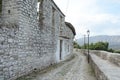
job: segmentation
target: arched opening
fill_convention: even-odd
[[[37,5],[37,19],[39,19],[39,13],[40,9],[39,11],[40,7],[40,2],[38,2]]]
[[[40,8],[42,1],[43,0],[38,0],[37,7],[37,18],[39,21],[41,14]]]

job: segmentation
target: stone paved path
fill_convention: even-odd
[[[48,71],[44,71],[44,73],[40,73],[32,74],[23,78],[17,80],[97,80],[95,77],[93,72],[91,68],[87,62],[86,57],[82,54],[79,52],[75,52],[75,58],[74,58],[71,60],[64,62],[60,63],[61,65],[58,64],[59,66],[48,69]]]

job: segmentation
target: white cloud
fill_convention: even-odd
[[[116,23],[120,21],[119,17],[120,19],[120,17],[110,14],[103,13],[101,14],[92,14],[94,15],[86,14],[80,14],[82,15],[78,17],[81,19],[82,19],[81,22],[86,24],[90,23],[94,24],[92,23],[96,24],[100,24],[105,22],[109,22]]]
[[[120,15],[117,15],[112,13],[108,13],[104,12],[104,11],[101,7],[97,2],[99,0],[70,0],[69,5],[67,12],[68,13],[65,13],[66,17],[66,21],[71,22],[74,26],[76,30],[77,35],[76,38],[78,38],[85,34],[86,34],[87,29],[90,29],[91,31],[91,35],[101,34],[102,33],[105,34],[116,34],[120,31],[115,29],[113,30],[117,30],[116,31],[115,31],[111,33],[111,29],[112,30],[114,29],[113,28],[109,28],[108,29],[108,25],[107,28],[104,29],[106,30],[102,30],[101,33],[99,33],[97,33],[98,30],[106,26],[104,26],[104,24],[109,23],[115,24],[115,25],[120,23]],[[57,6],[61,5],[60,8],[63,9],[61,10],[65,12],[66,10],[65,10],[67,6],[66,7],[67,3],[67,0],[55,0],[55,2],[59,5]],[[109,2],[110,1],[114,2],[115,3],[119,3],[120,1],[120,0],[105,0]],[[99,26],[98,28],[98,25],[102,25],[101,27]],[[109,26],[109,27],[113,27],[114,26]],[[108,5],[103,5],[106,6]],[[92,32],[93,31],[95,32]]]

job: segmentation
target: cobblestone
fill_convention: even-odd
[[[95,76],[90,66],[87,62],[86,58],[83,54],[79,52],[75,52],[75,58],[72,59],[72,60],[65,62],[63,63],[65,64],[59,65],[61,66],[55,68],[54,66],[54,68],[43,73],[39,73],[32,75],[24,77],[24,79],[23,78],[18,80],[98,80],[95,78]]]

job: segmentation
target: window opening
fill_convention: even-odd
[[[0,16],[2,12],[2,0],[0,0]]]

